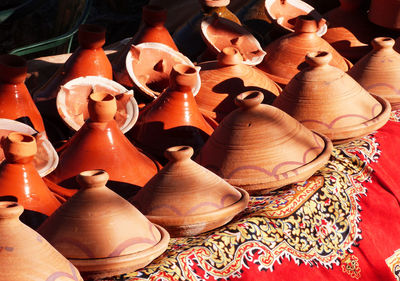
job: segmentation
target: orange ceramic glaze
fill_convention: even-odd
[[[6,137],[3,137],[2,144],[6,160],[0,166],[0,197],[15,197],[18,202],[27,210],[37,212],[36,219],[34,216],[27,218],[27,223],[32,227],[40,225],[45,216],[50,216],[61,204],[50,191],[38,173],[33,163],[33,159],[36,154],[37,150],[35,138],[31,135],[13,132]]]
[[[230,0],[199,0],[200,3],[205,16],[211,16],[215,14],[219,17],[221,17],[229,20],[238,24],[241,24],[240,20],[239,20],[235,14],[230,11],[227,7],[230,3]]]
[[[45,130],[42,118],[32,99],[30,94],[24,82],[27,74],[27,65],[24,58],[13,55],[2,55],[0,58],[0,118],[4,118],[17,120],[32,126],[39,132],[44,132]]]
[[[140,112],[138,121],[133,128],[130,135],[136,143],[149,152],[161,158],[166,148],[178,145],[188,145],[194,147],[196,152],[203,144],[213,130],[203,117],[199,110],[191,91],[197,79],[196,74],[197,72],[195,68],[184,64],[178,64],[174,66],[170,76],[170,86],[154,101],[148,105]]]
[[[205,114],[219,122],[228,114],[236,108],[234,101],[237,95],[243,92],[251,90],[255,90],[263,92],[266,103],[272,103],[273,100],[281,91],[280,87],[268,77],[265,73],[254,67],[244,64],[243,59],[238,50],[233,47],[225,47],[218,56],[218,61],[207,62],[199,64],[201,68],[200,75],[202,82],[200,90],[195,99],[201,111]]]
[[[376,24],[387,28],[394,29],[400,29],[400,19],[399,15],[400,11],[400,1],[396,0],[371,0],[368,17],[370,21]]]
[[[113,76],[111,64],[102,48],[105,43],[105,28],[94,25],[84,24],[79,27],[78,38],[80,47],[74,52],[54,76],[40,89],[33,94],[36,101],[55,99],[60,87],[61,86],[73,79],[84,76],[101,76],[112,80]]]
[[[110,175],[110,179],[115,182],[116,188],[132,190],[132,185],[137,186],[143,186],[157,171],[157,165],[150,159],[138,151],[121,132],[113,118],[117,109],[115,97],[109,94],[101,93],[90,94],[88,108],[90,117],[74,136],[70,140],[60,155],[60,159],[58,167],[52,173],[47,176],[49,180],[63,187],[71,189],[76,188],[75,176],[84,170],[91,169],[106,169]]]
[[[258,67],[265,72],[274,81],[282,85],[286,85],[298,72],[306,67],[305,56],[308,52],[315,51],[327,51],[331,53],[333,58],[330,64],[339,68],[344,71],[346,71],[350,68],[351,63],[347,61],[327,42],[316,34],[317,28],[317,24],[314,19],[308,16],[299,16],[296,23],[295,32],[284,36],[274,41],[264,49],[267,53],[262,62]]]
[[[1,249],[0,262],[2,270],[0,270],[0,280],[15,281],[27,280],[34,281],[55,280],[59,281],[63,280],[84,281],[77,269],[39,234],[24,224],[18,219],[25,209],[16,202],[0,202],[0,245]],[[71,278],[65,277],[70,276]]]

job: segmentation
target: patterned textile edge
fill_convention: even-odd
[[[348,257],[353,245],[362,238],[358,225],[360,217],[359,195],[366,195],[367,190],[362,183],[370,180],[372,169],[368,163],[377,161],[380,154],[379,145],[372,134],[361,139],[335,147],[328,164],[309,180],[314,186],[308,200],[304,204],[295,206],[295,211],[284,217],[279,217],[281,209],[271,208],[271,204],[278,202],[290,194],[289,189],[276,193],[252,198],[249,208],[224,227],[193,237],[171,239],[168,250],[151,264],[144,269],[108,280],[194,280],[202,279],[221,280],[241,276],[241,271],[251,262],[258,265],[259,270],[272,270],[275,263],[282,263],[282,258],[293,259],[297,264],[304,263],[311,266],[320,264],[330,268]],[[304,183],[292,186],[294,189],[308,184]]]

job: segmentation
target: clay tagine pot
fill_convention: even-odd
[[[339,68],[344,71],[346,71],[350,68],[352,64],[344,58],[331,46],[323,39],[316,34],[317,30],[317,25],[314,19],[308,16],[299,16],[296,21],[295,32],[284,36],[274,41],[265,48],[266,54],[263,61],[258,67],[265,72],[274,81],[282,85],[285,85],[301,70],[308,66],[304,61],[304,57],[308,52],[317,51],[326,51],[331,53],[333,58],[330,64]]]
[[[238,49],[244,60],[244,63],[250,65],[257,65],[264,59],[265,54],[256,38],[246,29],[242,26],[229,20],[215,16],[203,18],[201,25],[201,34],[210,51],[211,51],[215,54],[219,54],[225,47],[230,47],[232,46]]]
[[[84,76],[100,76],[112,80],[113,77],[111,64],[102,48],[105,43],[105,28],[96,25],[84,24],[79,27],[78,36],[79,48],[74,52],[60,69],[44,86],[34,93],[34,97],[37,102],[46,100],[55,99],[59,90],[60,86],[65,84],[69,81],[76,78]]]
[[[0,263],[4,269],[0,271],[0,280],[15,281],[28,280],[32,281],[55,280],[69,280],[84,281],[77,269],[64,257],[56,250],[41,236],[36,232],[24,224],[18,219],[24,210],[22,206],[15,202],[9,202],[0,202],[0,243],[2,252],[0,256]]]
[[[126,57],[126,70],[129,75],[128,77],[139,91],[139,92],[152,99],[157,97],[169,86],[169,76],[174,65],[179,64],[185,64],[194,67],[194,64],[186,57],[163,44],[157,43],[143,43],[136,46],[132,45],[131,48]],[[192,92],[196,95],[199,90],[201,84],[199,75],[197,74],[196,83],[193,84]],[[125,84],[122,80],[120,83]],[[117,81],[119,81],[117,76]]]
[[[356,80],[362,86],[368,91],[373,94],[384,97],[386,99],[391,103],[393,109],[400,109],[400,54],[393,49],[395,43],[394,39],[387,37],[377,37],[372,42],[373,50],[356,63],[347,73]]]
[[[309,67],[305,69],[295,76],[285,88],[281,95],[275,99],[273,105],[289,114],[310,129],[321,133],[327,136],[335,143],[347,142],[351,140],[359,138],[376,130],[383,126],[389,120],[391,108],[388,101],[381,97],[371,95],[352,78],[341,70],[328,64],[332,58],[332,54],[325,52],[309,53],[306,57],[306,61]]]
[[[105,92],[116,97],[117,105],[117,111],[114,118],[118,126],[124,134],[132,128],[138,117],[139,111],[138,105],[133,95],[133,90],[129,91],[124,87],[115,81],[105,78],[97,76],[88,76],[74,79],[63,85],[58,93],[56,102],[58,112],[63,120],[71,129],[75,131],[79,130],[84,123],[89,118],[88,107],[88,98],[91,93],[96,92]]]
[[[37,132],[45,132],[43,121],[41,116],[31,97],[31,96],[24,82],[27,75],[27,65],[24,58],[13,55],[0,55],[0,118],[4,118],[16,120],[27,124],[28,125],[33,127]]]
[[[84,170],[101,168],[102,169],[107,169],[110,176],[111,182],[108,184],[122,195],[127,196],[136,189],[132,187],[143,186],[158,171],[158,165],[135,148],[123,134],[118,127],[114,119],[117,107],[115,97],[109,94],[103,93],[94,93],[90,95],[88,107],[90,117],[81,128],[68,142],[60,154],[60,159],[58,167],[52,173],[47,176],[47,179],[56,184],[68,189],[76,190],[75,176]],[[67,197],[70,195],[60,190],[53,190]],[[130,166],[129,163],[134,163],[134,167]]]
[[[132,272],[147,265],[166,250],[169,240],[169,235],[162,227],[154,225],[131,204],[105,186],[109,177],[104,170],[91,170],[82,172],[77,176],[77,180],[81,186],[80,190],[55,213],[45,221],[38,231],[59,251],[76,266],[85,279],[91,278],[95,279]]]
[[[12,132],[6,137],[2,138],[1,143],[5,157],[5,161],[0,164],[0,198],[9,200],[13,199],[25,207],[25,222],[30,226],[35,228],[41,224],[47,216],[50,216],[61,204],[51,192],[46,185],[37,171],[33,163],[33,159],[36,154],[37,150],[36,142],[34,137],[30,135],[16,132]]]
[[[248,91],[237,96],[236,101],[240,108],[230,113],[219,125],[203,147],[196,159],[198,163],[214,172],[232,185],[241,187],[251,194],[262,194],[289,184],[307,179],[328,162],[332,148],[332,143],[328,138],[320,134],[312,132],[284,112],[272,106],[261,104],[263,97],[261,92]]]
[[[166,158],[169,159],[169,163],[146,184],[130,201],[151,221],[166,228],[172,237],[187,236],[191,236],[214,229],[227,223],[237,214],[245,209],[249,200],[249,196],[247,192],[239,188],[235,188],[215,174],[191,160],[193,153],[193,149],[188,146],[175,146],[167,149],[165,153]]]
[[[250,90],[257,90],[263,92],[266,103],[272,103],[273,99],[281,92],[281,88],[270,79],[265,73],[254,67],[244,64],[242,56],[236,48],[232,47],[225,47],[218,56],[218,61],[207,62],[199,64],[201,68],[200,75],[202,81],[202,85],[198,94],[195,98],[200,110],[205,114],[219,122],[228,114],[236,108],[234,101],[236,96],[241,93]]]
[[[200,112],[191,91],[197,79],[197,72],[195,68],[184,64],[173,65],[170,77],[170,86],[156,100],[149,104],[141,111],[138,121],[130,132],[130,138],[146,151],[159,158],[162,159],[164,151],[169,147],[180,145],[188,145],[193,147],[197,151],[202,146],[209,136],[213,132],[213,128],[209,125]]]
[[[211,16],[215,14],[219,17],[227,19],[240,25],[241,23],[240,21],[234,13],[230,11],[227,7],[230,3],[230,0],[198,0],[201,5],[204,16]]]
[[[400,29],[400,19],[399,15],[400,11],[400,1],[396,0],[371,0],[368,17],[371,22],[378,25],[386,28],[395,29]]]
[[[334,9],[328,12],[324,15],[328,23],[328,29],[323,38],[329,43],[344,57],[354,62],[358,60],[365,55],[371,50],[370,46],[368,45],[371,40],[379,34],[379,29],[368,21],[367,12],[366,10],[362,8],[362,4],[363,0],[340,0],[341,4],[340,7]]]
[[[312,6],[303,1],[299,0],[265,0],[265,11],[266,15],[270,18],[275,25],[287,31],[291,32],[295,31],[296,19],[298,16],[307,15],[311,17],[317,24],[318,28],[316,32],[318,36],[322,36],[327,32],[327,28],[326,21]]]
[[[37,146],[37,152],[33,159],[33,163],[37,171],[41,177],[45,176],[55,169],[57,167],[59,159],[57,153],[50,142],[47,138],[44,133],[39,133],[31,127],[23,123],[9,119],[0,118],[0,137],[6,137],[12,132],[18,132],[31,135],[35,138]],[[1,149],[0,152],[0,163],[5,159],[5,157]]]

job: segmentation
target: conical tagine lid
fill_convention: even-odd
[[[316,34],[317,26],[315,20],[308,16],[298,16],[295,27],[295,32],[282,37],[274,41],[264,49],[267,53],[262,62],[258,67],[262,70],[267,73],[270,78],[280,84],[285,85],[301,70],[308,65],[304,61],[305,56],[308,52],[317,51],[327,51],[332,53],[333,58],[330,64],[339,68],[344,71],[346,71],[351,67],[351,63],[344,58],[331,46],[323,39]]]
[[[172,236],[189,236],[198,234],[218,227],[226,223],[232,219],[234,215],[246,208],[249,198],[247,192],[241,189],[236,189],[218,176],[190,159],[193,154],[193,149],[188,146],[177,146],[166,149],[165,156],[169,159],[169,163],[145,185],[131,201],[144,215],[154,223],[158,224],[166,228]]]
[[[15,281],[28,280],[32,281],[55,280],[72,280],[81,281],[83,280],[78,271],[72,264],[55,249],[41,236],[36,232],[21,222],[18,218],[23,212],[23,207],[14,202],[5,202],[0,202],[0,241],[1,249],[0,262],[2,269],[0,272],[0,280]]]
[[[347,73],[356,80],[362,86],[371,93],[384,97],[391,103],[393,107],[397,106],[398,109],[400,105],[400,54],[393,49],[395,43],[394,39],[387,37],[377,37],[372,42],[373,50],[354,65]]]
[[[316,53],[309,53],[306,57],[306,61],[310,66],[295,76],[285,88],[281,95],[274,101],[273,105],[284,111],[299,121],[310,129],[314,130],[326,135],[336,143],[345,142],[362,136],[372,132],[378,129],[384,125],[390,116],[391,105],[384,99],[377,96],[373,97],[352,78],[341,70],[328,64],[332,58],[332,54],[325,52],[320,52]]]
[[[160,227],[154,225],[131,204],[105,186],[109,175],[103,170],[84,171],[77,176],[77,181],[81,184],[81,189],[50,217],[43,224],[38,231],[59,251],[74,264],[85,278],[99,278],[133,271],[146,265],[163,252],[167,247],[169,239],[168,233]]]
[[[84,170],[93,169],[107,169],[113,182],[109,184],[110,187],[118,189],[120,194],[126,196],[125,192],[131,192],[134,186],[143,186],[157,171],[157,165],[150,159],[135,148],[123,134],[118,127],[114,119],[117,107],[115,97],[109,94],[103,93],[94,93],[89,96],[89,101],[88,108],[90,117],[81,128],[70,140],[60,155],[59,165],[47,178],[51,181],[66,188],[72,189],[76,188],[75,176]]]
[[[246,92],[239,95],[236,100],[240,108],[230,113],[215,130],[201,150],[195,161],[216,173],[234,186],[239,186],[252,193],[260,193],[281,187],[288,184],[307,179],[328,161],[332,148],[332,142],[324,136],[312,132],[284,112],[274,107],[261,104],[264,96],[259,92]]]
[[[233,47],[225,47],[218,56],[218,61],[207,62],[199,64],[201,68],[200,73],[202,84],[199,92],[195,98],[201,111],[209,116],[219,122],[228,114],[236,108],[234,101],[236,96],[241,93],[246,91],[253,90],[261,91],[264,95],[265,103],[272,103],[273,99],[281,92],[281,88],[274,82],[263,72],[256,68],[245,64],[239,50]]]

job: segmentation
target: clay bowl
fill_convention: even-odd
[[[196,158],[196,162],[216,173],[231,185],[240,187],[252,194],[263,194],[286,185],[307,179],[315,172],[326,164],[332,151],[332,144],[330,140],[321,134],[312,132],[284,112],[272,106],[261,104],[263,97],[262,93],[250,91],[237,95],[236,102],[240,107],[226,116],[202,148]]]
[[[246,29],[242,26],[236,23],[226,19],[213,16],[202,19],[201,25],[201,34],[205,43],[206,43],[209,49],[216,54],[218,54],[226,47],[230,47],[232,46],[238,49],[244,60],[244,63],[250,65],[257,65],[262,61],[266,53],[262,49],[256,38]]]
[[[148,97],[153,99],[158,97],[169,85],[169,76],[173,66],[177,64],[186,64],[195,67],[193,63],[186,57],[180,53],[165,45],[160,43],[148,42],[150,43],[142,43],[138,45],[132,45],[131,48],[126,57],[126,69],[135,86]],[[192,93],[196,95],[200,88],[201,84],[200,76],[198,75],[196,86],[192,89]]]
[[[78,131],[89,117],[88,108],[88,98],[91,93],[96,92],[105,92],[111,94],[116,97],[117,103],[117,112],[114,118],[122,132],[125,133],[131,129],[137,120],[139,113],[139,109],[136,101],[133,95],[133,91],[129,91],[124,87],[116,82],[99,76],[87,76],[77,78],[70,81],[60,88],[58,93],[56,102],[59,115],[68,126],[75,131]]]
[[[308,15],[312,17],[318,24],[318,28],[317,35],[322,37],[327,31],[327,27],[326,22],[318,12],[310,5],[300,0],[265,0],[265,10],[266,14],[272,21],[275,25],[287,31],[294,32],[295,23],[298,16],[303,15]]]
[[[9,119],[0,118],[0,137],[7,136],[11,132],[19,132],[31,135],[35,137],[37,144],[37,153],[34,159],[34,164],[37,170],[41,177],[43,177],[50,173],[57,167],[59,160],[57,153],[50,142],[45,135],[39,133],[29,126],[23,123]],[[2,150],[0,150],[0,161],[2,162],[5,158]]]

